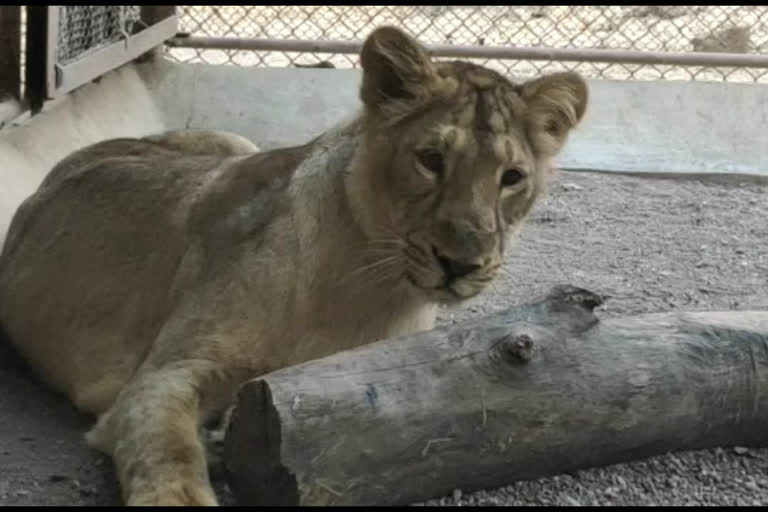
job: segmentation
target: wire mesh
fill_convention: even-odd
[[[391,24],[401,27],[425,43],[479,46],[527,46],[531,47],[609,49],[672,52],[764,53],[768,44],[768,6],[178,6],[181,31],[198,36],[285,39],[339,40],[362,40],[378,25]],[[574,69],[591,78],[655,80],[661,79],[754,82],[768,82],[768,70],[753,68],[713,68],[682,66],[550,61],[470,59],[477,62],[520,77],[557,70]],[[328,62],[339,68],[358,67],[357,55],[262,51],[173,48],[167,52],[177,61],[276,67]]]
[[[81,57],[91,51],[121,40],[132,33],[134,27],[140,20],[140,6],[59,6],[58,35],[56,51],[56,59],[59,64],[65,64]]]
[[[20,74],[20,96],[24,99],[26,92],[26,80],[25,71],[27,56],[26,48],[27,18],[27,11],[26,6],[21,6],[20,44],[19,68]]]

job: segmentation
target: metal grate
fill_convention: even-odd
[[[91,51],[121,40],[132,34],[136,25],[140,22],[140,6],[59,6],[58,33],[56,60],[60,64],[66,64],[79,58]]]
[[[482,46],[524,46],[548,48],[576,48],[678,52],[766,53],[768,46],[768,6],[179,6],[180,31],[196,36],[328,40],[362,40],[375,27],[382,24],[392,24],[406,29],[424,43]],[[753,68],[713,68],[639,64],[472,59],[477,62],[517,76],[530,76],[545,71],[575,69],[592,78],[656,80],[661,79],[757,82],[768,82],[768,70]],[[304,53],[273,51],[220,50],[174,48],[169,51],[170,56],[178,61],[249,66],[278,66],[303,65],[326,60],[338,68],[357,67],[357,55]]]

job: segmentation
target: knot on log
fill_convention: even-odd
[[[531,360],[534,346],[533,341],[529,335],[525,334],[519,335],[506,335],[498,340],[496,347],[502,359],[508,363],[513,364],[526,363]]]
[[[591,311],[603,304],[608,297],[599,295],[591,291],[570,285],[559,285],[552,288],[545,299],[552,301],[566,302],[575,304],[585,308]]]

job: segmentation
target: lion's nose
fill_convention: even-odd
[[[480,268],[480,265],[462,262],[448,258],[440,254],[434,246],[433,248],[433,252],[443,271],[448,279],[451,280],[463,277]]]

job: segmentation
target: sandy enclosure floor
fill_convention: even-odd
[[[612,297],[598,313],[602,316],[676,310],[768,308],[768,187],[736,181],[729,184],[661,180],[586,173],[562,173],[547,197],[537,206],[516,248],[510,252],[504,274],[489,293],[456,311],[444,311],[441,322],[452,322],[489,313],[542,293],[558,283],[571,283]],[[24,375],[15,357],[0,344],[0,473],[0,505],[111,505],[120,502],[110,461],[86,448],[82,434],[91,423]],[[728,449],[662,455],[653,459],[583,471],[475,493],[456,492],[442,502],[481,505],[547,504],[562,505],[628,504],[639,505],[768,505],[768,450]],[[217,487],[225,503],[232,503],[223,485]]]

